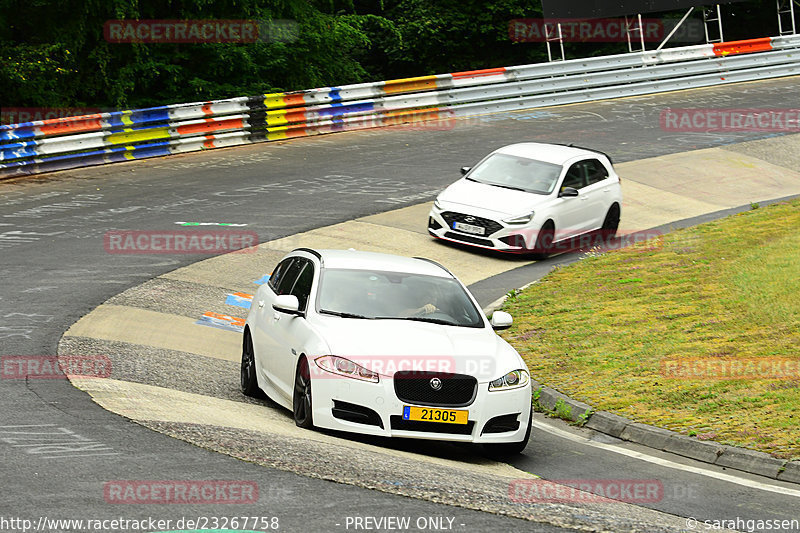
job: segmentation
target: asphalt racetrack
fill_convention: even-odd
[[[5,490],[0,509],[0,531],[23,530],[1,521],[19,517],[41,526],[40,519],[163,519],[173,523],[144,531],[200,528],[179,526],[180,518],[265,517],[284,531],[344,531],[358,529],[356,518],[411,517],[412,530],[501,531],[547,531],[585,529],[657,531],[682,529],[688,516],[703,519],[798,519],[798,486],[704,465],[540,418],[526,453],[510,465],[492,463],[471,450],[440,443],[370,441],[352,437],[355,444],[336,453],[338,435],[323,435],[324,445],[312,442],[302,454],[302,437],[288,434],[262,444],[270,453],[259,455],[259,437],[242,428],[220,432],[207,443],[203,426],[151,424],[151,428],[181,437],[177,440],[105,410],[66,380],[0,380],[0,470]],[[724,87],[487,116],[457,121],[451,129],[392,128],[331,135],[71,171],[0,183],[0,338],[2,355],[55,355],[62,335],[80,318],[119,293],[206,258],[198,255],[114,255],[105,252],[102,239],[108,230],[169,230],[186,221],[246,224],[264,242],[426,202],[458,176],[458,167],[471,164],[496,147],[519,141],[569,142],[602,150],[621,163],[774,137],[766,133],[679,133],[662,131],[659,118],[665,108],[793,108],[798,97],[795,77]],[[553,480],[584,479],[655,479],[665,486],[664,498],[642,506],[537,504],[515,505],[507,493],[508,480],[534,475]],[[258,486],[257,502],[175,505],[108,503],[107,483],[134,480],[245,480]],[[734,145],[729,150],[789,169],[800,169],[800,156],[791,137]],[[194,374],[198,390],[208,367],[155,365],[128,369],[146,381],[166,383],[176,374]],[[482,305],[518,285],[518,279],[497,277],[475,283]],[[414,483],[413,471],[404,471],[418,454],[439,478],[437,485]],[[288,418],[268,405],[242,403],[243,409],[256,409]],[[244,461],[214,451],[222,438],[228,448]],[[529,262],[518,258],[496,259],[511,269]],[[713,195],[715,183],[685,183]],[[373,531],[394,529],[385,522],[370,522]],[[670,174],[651,176],[669,185]],[[221,527],[217,529],[267,529],[260,527]],[[758,201],[785,195],[765,193]],[[236,372],[229,389],[239,387]],[[503,482],[491,485],[492,472]],[[70,530],[53,526],[44,531]]]

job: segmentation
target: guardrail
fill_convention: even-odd
[[[556,62],[435,75],[421,77],[193,103],[169,105],[137,110],[126,110],[0,126],[0,177],[10,177],[266,141],[412,122],[449,119],[480,114],[606,99],[800,74],[800,36],[783,36]]]

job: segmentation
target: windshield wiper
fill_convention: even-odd
[[[526,189],[509,185],[505,185],[494,183],[487,183],[490,185],[513,190],[524,192],[531,192]]]
[[[371,319],[374,317],[369,317],[362,315],[352,313],[333,311],[322,309],[320,309],[318,313],[331,315],[345,318],[366,319]]]
[[[500,187],[523,192],[530,192],[529,190],[515,186],[499,184],[498,183],[482,181],[474,178],[469,177],[465,177],[464,179],[475,182],[487,185]]]
[[[422,317],[408,317],[400,318],[398,319],[405,320],[425,322],[446,325],[459,326],[460,324],[451,321],[438,318]]]

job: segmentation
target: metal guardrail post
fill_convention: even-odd
[[[794,11],[794,0],[776,0],[777,16],[778,21],[779,35],[792,35],[796,34],[796,29]],[[790,19],[787,25],[785,19],[787,14]]]
[[[706,43],[720,43],[724,41],[722,17],[720,4],[716,4],[713,10],[710,8],[703,8],[703,19],[705,30]],[[717,22],[718,38],[711,38],[709,28],[709,24],[713,23]]]
[[[551,42],[559,42],[561,61],[565,61],[565,56],[564,43],[561,23],[559,22],[555,24],[545,22],[544,27],[546,44],[548,56],[548,62],[554,61],[551,51]],[[555,61],[559,61],[559,59],[555,59]]]
[[[646,48],[644,38],[644,29],[641,14],[637,14],[632,23],[626,14],[625,19],[625,24],[626,36],[629,52],[634,52],[632,40],[638,33],[638,38],[640,42],[640,49],[635,51],[645,52]]]

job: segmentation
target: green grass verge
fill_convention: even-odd
[[[800,375],[792,371],[800,362],[800,200],[751,211],[670,234],[653,241],[591,257],[557,271],[507,301],[503,309],[515,315],[515,324],[503,336],[521,352],[535,379],[602,410],[697,437],[759,450],[784,458],[800,458]],[[725,379],[722,374],[696,372],[677,376],[667,370],[669,363],[688,368],[754,368],[752,363],[772,365],[766,379],[747,377],[748,372],[739,370],[736,379]],[[782,378],[771,377],[780,361],[790,360],[780,368]]]

